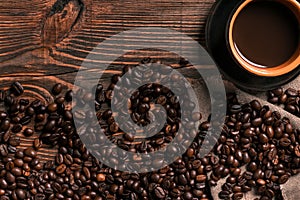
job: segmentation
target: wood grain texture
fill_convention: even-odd
[[[29,64],[26,71],[30,73],[42,70],[44,74],[50,73],[48,66],[51,66],[51,71],[59,71],[59,73],[68,73],[76,71],[88,53],[99,43],[105,39],[125,30],[136,27],[161,27],[170,28],[185,33],[197,41],[204,42],[204,28],[207,16],[213,3],[213,0],[166,1],[140,1],[142,0],[110,1],[90,0],[80,1],[58,0],[64,8],[59,8],[58,3],[53,1],[30,0],[20,3],[13,1],[6,1],[0,5],[0,62],[1,72],[11,73],[16,70],[24,72],[24,66]],[[134,64],[129,61],[125,61],[118,64]],[[17,69],[13,67],[6,68],[5,66],[18,65]],[[40,59],[35,58],[37,54]]]
[[[72,88],[75,76],[85,58],[99,43],[112,36],[126,30],[139,27],[158,27],[169,28],[186,34],[198,42],[204,45],[205,29],[205,24],[214,0],[121,0],[24,0],[20,1],[14,0],[6,0],[0,2],[0,88],[7,88],[13,81],[17,80],[25,86],[25,96],[29,98],[38,98],[46,102],[54,101],[49,92],[52,86],[58,82],[63,83],[68,88]],[[115,61],[107,73],[107,79],[113,73],[118,73],[122,65],[136,65],[143,57],[150,57],[156,60],[160,60],[176,68],[180,68],[181,57],[165,51],[144,49],[127,53]],[[38,152],[41,159],[46,160],[53,159],[57,150],[45,147]],[[22,145],[18,148],[25,148],[32,145],[34,138],[38,137],[38,133],[27,139],[20,134]],[[107,55],[98,54],[93,62],[106,62],[101,59]],[[106,54],[114,54],[114,47],[105,46]],[[186,73],[189,69],[179,69],[181,73]],[[189,45],[183,45],[182,49],[189,50]],[[147,40],[147,34],[140,36]]]
[[[210,0],[177,0],[173,1],[163,0],[153,0],[149,1],[135,0],[56,0],[25,0],[21,2],[14,0],[7,0],[0,3],[0,88],[7,88],[15,79],[25,85],[25,97],[41,99],[46,102],[50,102],[54,100],[48,92],[55,83],[60,82],[71,89],[77,72],[85,58],[93,48],[106,39],[125,30],[138,27],[161,27],[173,29],[186,34],[199,42],[204,43],[204,29],[207,16],[214,1]],[[119,72],[121,66],[126,64],[135,65],[144,57],[151,57],[177,68],[181,57],[168,52],[148,50],[141,50],[126,54],[114,62],[108,74]],[[25,139],[21,133],[22,144],[20,148],[24,148],[31,145],[38,134]],[[55,150],[47,148],[42,148],[39,153],[47,160],[47,155],[51,157],[55,156]],[[107,47],[104,51],[114,54],[114,47]],[[101,61],[102,55],[96,55],[97,61]]]
[[[25,96],[38,98],[46,102],[54,101],[48,92],[55,83],[60,82],[71,88],[77,72],[88,53],[105,39],[123,31],[138,27],[161,27],[173,29],[186,34],[199,42],[204,43],[204,31],[206,19],[214,0],[176,0],[172,1],[164,0],[153,0],[149,1],[135,0],[56,0],[25,0],[21,2],[14,0],[7,0],[0,3],[0,88],[6,88],[16,79],[26,86]],[[180,60],[180,56],[157,50],[141,50],[126,54],[114,62],[112,67],[108,74],[117,72],[124,64],[135,65],[144,57],[151,57],[178,68]],[[34,138],[38,136],[37,134],[30,138],[24,138],[22,134],[22,148],[31,145]],[[49,153],[50,157],[55,155],[55,151],[45,148],[40,151],[41,155]],[[114,47],[106,47],[106,52],[114,54]],[[97,55],[98,62],[104,55]]]

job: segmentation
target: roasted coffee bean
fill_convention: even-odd
[[[97,174],[96,178],[97,176],[97,181],[102,182],[104,182],[106,178],[106,176],[104,174],[100,173],[101,174]]]
[[[90,171],[87,167],[83,167],[83,172],[86,178],[89,179],[90,179],[91,175]]]
[[[297,157],[300,157],[300,146],[298,143],[294,148],[294,152]]]
[[[56,103],[52,103],[48,105],[47,110],[51,113],[55,112],[56,110],[57,112],[58,107]]]
[[[244,163],[248,163],[252,160],[251,159],[248,153],[246,152],[244,152],[243,155],[243,159]]]
[[[29,106],[28,108],[27,106],[26,113],[28,116],[33,116],[35,113],[35,111],[33,107]]]
[[[202,182],[206,181],[207,178],[206,175],[197,175],[196,178],[197,183],[198,182]]]
[[[8,186],[8,184],[5,179],[1,178],[0,181],[0,186],[2,189],[6,189]]]
[[[13,93],[17,96],[21,96],[19,95],[23,94],[24,90],[23,85],[22,87],[21,83],[17,82],[15,82],[11,85],[11,89]]]
[[[257,170],[257,166],[256,162],[253,162],[249,163],[247,167],[249,171],[254,172]]]
[[[37,150],[42,146],[42,142],[39,138],[36,138],[35,140],[34,138],[33,147]]]
[[[267,135],[263,134],[260,134],[259,137],[260,142],[263,143],[267,143],[269,139]]]
[[[71,102],[73,98],[74,94],[72,90],[68,90],[65,95],[65,99],[67,102]]]
[[[32,148],[27,148],[24,152],[25,155],[33,158],[37,156],[37,152]]]
[[[25,116],[20,119],[20,124],[22,125],[26,125],[30,123],[31,121],[31,117],[29,116]]]
[[[164,192],[163,188],[160,187],[156,187],[154,190],[155,197],[157,197],[159,199],[164,199],[166,195],[165,190]]]
[[[14,183],[15,181],[15,177],[12,173],[8,172],[6,174],[6,181],[9,183]]]
[[[238,104],[231,106],[230,112],[234,114],[240,112],[242,109],[240,105]]]
[[[252,107],[254,109],[258,111],[260,111],[262,107],[259,101],[255,100],[254,100],[250,102],[250,104]]]
[[[235,155],[236,159],[240,161],[243,160],[243,154],[241,150],[236,150]]]
[[[286,138],[281,138],[279,141],[280,146],[284,147],[288,147],[291,143],[290,139]]]
[[[279,176],[278,182],[279,184],[283,184],[286,183],[289,178],[289,175],[285,174],[283,175],[280,177]]]
[[[6,119],[2,121],[1,124],[0,128],[1,130],[2,131],[6,132],[10,127],[11,123],[10,125],[10,120]]]
[[[241,192],[242,191],[242,187],[237,185],[235,185],[232,189],[232,190],[234,193]]]
[[[233,172],[232,171],[232,176],[236,176],[235,177],[240,175],[241,173],[241,169],[239,168],[235,168]]]
[[[230,193],[229,191],[221,191],[218,195],[220,199],[229,199]]]
[[[136,71],[131,67],[123,68],[124,72],[133,74],[136,78],[133,82],[123,79],[119,74],[113,77],[107,88],[100,84],[94,87],[96,92],[95,103],[96,113],[104,135],[97,136],[94,125],[85,127],[84,120],[92,119],[93,113],[80,110],[74,111],[74,118],[83,126],[76,129],[73,122],[72,106],[69,102],[76,96],[74,103],[79,107],[86,106],[85,102],[92,100],[93,94],[80,88],[75,94],[70,90],[62,94],[63,85],[59,83],[52,88],[52,94],[55,95],[53,103],[44,104],[39,100],[33,100],[31,104],[28,100],[15,98],[16,94],[3,93],[7,111],[0,111],[0,156],[0,193],[12,199],[65,199],[179,199],[209,199],[207,184],[214,185],[223,177],[228,177],[218,197],[225,199],[241,199],[244,192],[250,191],[252,187],[256,188],[262,199],[272,198],[278,194],[279,184],[285,183],[291,175],[298,173],[300,164],[299,147],[298,141],[300,132],[291,125],[289,119],[281,117],[280,112],[274,112],[267,106],[262,105],[257,100],[241,105],[234,94],[228,100],[228,108],[226,122],[219,138],[213,138],[217,144],[212,153],[202,158],[198,149],[204,143],[203,138],[210,133],[213,124],[205,120],[199,127],[199,131],[194,131],[195,138],[181,158],[164,168],[153,172],[137,174],[118,171],[101,164],[98,160],[94,158],[91,151],[81,142],[77,131],[80,130],[80,134],[90,133],[88,139],[94,142],[100,137],[100,145],[96,142],[94,146],[113,161],[117,165],[122,164],[129,156],[109,148],[103,143],[105,136],[118,146],[133,153],[146,153],[166,147],[178,133],[183,145],[186,139],[177,132],[182,127],[193,128],[202,117],[201,113],[194,113],[190,111],[180,109],[181,103],[185,103],[189,107],[195,109],[195,104],[189,99],[175,96],[171,90],[157,83],[147,84],[141,87],[134,92],[128,103],[131,119],[139,126],[146,126],[151,125],[153,114],[157,111],[152,109],[153,103],[158,103],[166,110],[167,118],[165,126],[159,133],[152,137],[145,138],[142,143],[139,137],[134,138],[134,130],[124,133],[115,120],[115,114],[121,115],[128,112],[114,113],[103,104],[111,105],[112,101],[120,102],[111,98],[113,90],[118,90],[117,82],[121,81],[126,85],[139,84],[139,77],[151,80],[158,78],[164,78],[161,82],[173,80],[175,86],[182,85],[180,77],[174,75],[169,78],[162,75],[157,76],[157,72],[146,64]],[[298,91],[290,90],[286,92],[279,88],[268,93],[268,99],[274,103],[281,104],[298,116],[300,99]],[[58,151],[54,161],[43,164],[35,152],[42,146],[42,142],[53,147],[57,145]],[[16,148],[20,143],[20,138],[15,140],[15,133],[23,133],[28,136],[34,135],[34,131],[41,133],[33,143],[33,148],[29,147],[23,151]],[[149,164],[159,168],[164,165],[163,159],[159,157],[151,161],[151,159],[142,162],[140,156],[135,156],[134,160],[141,161],[140,165],[130,167],[129,171],[141,169]],[[173,148],[167,147],[170,156],[178,152],[180,145]],[[117,92],[115,97],[123,99],[128,90]],[[129,130],[132,125],[126,117],[120,116]],[[242,173],[240,167],[246,164],[246,172]],[[184,121],[179,121],[179,117],[183,117]],[[31,128],[30,121],[34,123]]]
[[[63,156],[62,161],[63,162],[67,165],[69,165],[73,164],[73,159],[71,155],[69,154],[67,154]]]
[[[61,83],[57,83],[57,84],[53,86],[52,91],[53,94],[56,95],[60,94],[62,91],[62,84]]]
[[[21,189],[16,189],[15,194],[16,192],[17,197],[20,199],[25,199],[26,197],[27,196],[25,191]]]
[[[22,125],[21,124],[18,124],[14,125],[11,129],[11,130],[13,133],[17,133],[21,131],[22,129]]]
[[[6,106],[11,106],[15,103],[15,99],[12,95],[9,95],[5,96],[4,102]]]
[[[22,170],[19,168],[16,167],[11,170],[12,174],[14,174],[16,176],[21,176],[22,174]]]
[[[0,154],[3,158],[4,157],[8,156],[8,152],[7,145],[3,144],[0,144]]]
[[[257,179],[257,181],[256,182],[260,185],[265,185],[266,184],[265,180],[261,179]]]
[[[186,185],[187,184],[187,180],[185,176],[182,174],[178,176],[179,183],[183,185]]]
[[[23,133],[25,136],[29,136],[28,137],[33,135],[34,133],[34,131],[30,128],[26,128]]]
[[[19,102],[19,104],[23,106],[27,106],[29,104],[29,100],[27,99],[20,99]]]

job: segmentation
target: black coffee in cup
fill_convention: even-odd
[[[208,50],[226,79],[230,80],[238,87],[247,91],[263,91],[273,89],[287,83],[292,80],[300,74],[300,0],[218,0],[212,10],[206,26],[206,44]]]
[[[248,63],[262,68],[279,66],[291,58],[295,53],[298,47],[299,41],[299,23],[294,13],[285,5],[276,1],[252,1],[242,9],[236,18],[233,27],[233,41],[238,54]]]

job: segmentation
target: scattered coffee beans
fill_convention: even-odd
[[[299,117],[300,117],[300,91],[292,88],[289,88],[285,90],[282,88],[278,88],[273,90],[268,91],[267,96],[268,94],[268,101],[273,104],[278,105],[282,107],[287,111]]]
[[[92,100],[93,95],[89,91],[80,90],[76,92],[64,90],[63,84],[58,83],[51,90],[55,100],[46,105],[39,100],[29,100],[22,97],[24,89],[20,82],[14,82],[8,91],[0,91],[0,163],[0,200],[17,199],[65,199],[69,200],[92,199],[102,200],[111,199],[129,199],[134,200],[163,199],[206,200],[211,199],[210,188],[216,184],[222,178],[226,178],[226,183],[222,186],[222,190],[219,194],[219,199],[241,199],[244,193],[256,188],[256,193],[261,195],[261,199],[271,199],[280,194],[280,184],[286,183],[290,176],[297,174],[300,168],[300,131],[291,125],[288,118],[281,117],[279,113],[271,111],[269,107],[262,105],[257,100],[241,105],[234,94],[228,94],[228,112],[220,137],[215,139],[216,145],[206,157],[200,157],[200,150],[204,137],[212,132],[209,120],[201,122],[195,138],[191,145],[183,155],[170,165],[150,173],[131,173],[118,171],[104,165],[92,156],[80,139],[74,125],[73,119],[89,119],[93,117],[91,113],[71,112],[71,101],[79,106],[83,106]],[[168,145],[174,137],[181,123],[179,119],[183,114],[190,116],[194,123],[199,122],[202,117],[201,113],[184,113],[180,108],[179,100],[172,91],[162,85],[150,83],[139,88],[130,98],[129,105],[132,120],[141,127],[150,124],[151,120],[150,113],[153,102],[159,104],[167,111],[167,120],[161,131],[153,136],[145,139],[137,138],[129,132],[125,134],[114,120],[114,115],[110,108],[112,92],[122,77],[115,74],[107,88],[100,83],[96,86],[95,105],[99,122],[107,138],[123,149],[135,153],[142,153],[155,151]],[[298,92],[291,89],[284,92],[281,88],[269,92],[269,102],[284,104],[286,109],[294,114],[299,115]],[[49,145],[59,150],[54,160],[42,161],[39,150],[44,145]],[[19,148],[20,140],[17,133],[21,133],[26,137],[33,137],[37,134],[31,147],[24,149]],[[143,76],[152,80],[163,76],[147,69],[145,72],[134,76]],[[113,151],[101,152],[108,154],[117,165],[120,160],[127,158],[120,155],[114,155]],[[192,108],[196,106],[188,98],[183,101]],[[132,68],[128,66],[123,68],[123,73],[131,73]],[[162,161],[158,158],[151,164],[160,166]],[[176,83],[180,83],[179,76],[170,77]],[[94,127],[86,127],[83,131],[94,132]],[[241,166],[246,166],[246,171],[241,170]],[[177,152],[176,147],[169,152]],[[122,80],[129,84],[128,80]]]

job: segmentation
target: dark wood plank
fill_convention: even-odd
[[[122,31],[140,27],[160,27],[169,28],[186,34],[202,44],[204,43],[204,29],[207,16],[214,1],[210,0],[153,0],[149,1],[135,0],[70,0],[66,1],[44,0],[27,0],[23,1],[7,0],[0,3],[0,88],[7,88],[15,79],[25,84],[26,96],[38,98],[49,103],[53,100],[48,92],[55,83],[60,82],[71,88],[77,71],[91,50],[104,40]],[[175,67],[179,66],[180,57],[167,52],[159,51],[143,50],[128,53],[114,63],[108,74],[117,72],[124,64],[135,65],[145,56],[160,60]],[[25,138],[21,134],[22,144],[20,148],[24,148],[31,145],[34,138],[38,137],[37,133],[33,137]],[[41,157],[47,159],[44,155],[55,156],[55,150],[44,148],[39,152]],[[107,47],[106,50],[113,54],[114,48]],[[96,57],[101,59],[101,54]],[[188,49],[188,46],[182,47]]]

